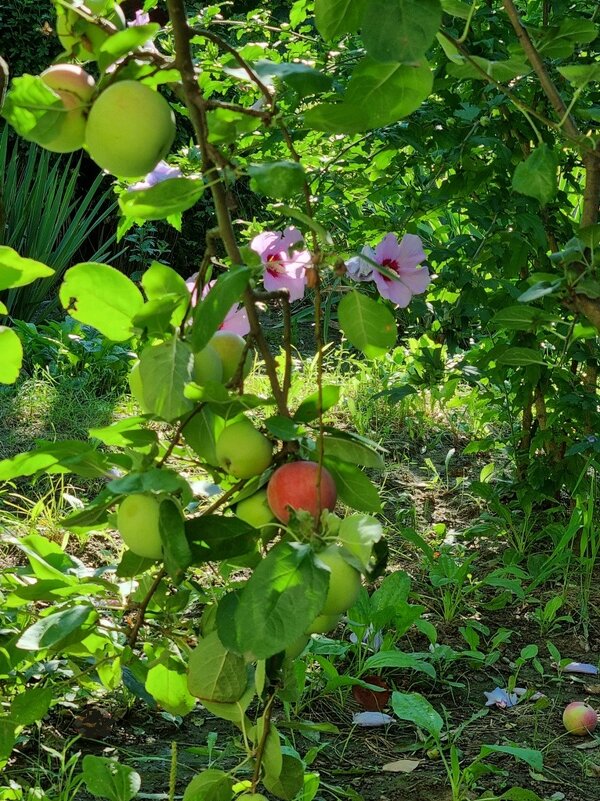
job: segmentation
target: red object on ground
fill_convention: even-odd
[[[318,463],[310,461],[296,461],[281,466],[274,472],[267,486],[267,497],[269,505],[274,515],[283,523],[288,523],[290,514],[289,507],[295,510],[304,510],[312,514],[315,520],[319,513],[317,486]],[[334,480],[329,471],[323,467],[321,475],[320,492],[321,503],[320,510],[327,509],[331,511],[335,508],[337,492]]]
[[[352,686],[352,693],[355,701],[367,711],[380,711],[388,705],[391,693],[389,687],[385,681],[379,677],[374,675],[368,675],[361,678],[365,682],[382,688],[381,692],[367,689],[357,685]]]

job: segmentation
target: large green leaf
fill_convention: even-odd
[[[369,5],[369,0],[315,0],[315,20],[318,30],[325,39],[331,39],[346,33],[351,33],[357,31],[361,24],[362,18]]]
[[[119,31],[108,37],[99,49],[98,60],[98,64],[101,71],[104,72],[108,66],[129,53],[140,48],[153,39],[160,29],[160,27],[156,22],[142,25],[132,25],[121,31]]]
[[[296,422],[306,423],[310,422],[318,417],[320,411],[325,412],[334,406],[339,400],[341,389],[340,385],[327,385],[322,388],[320,397],[318,391],[305,398],[298,407],[293,417]],[[321,409],[319,402],[321,400]]]
[[[19,454],[11,458],[0,461],[0,481],[9,481],[20,476],[31,476],[43,471],[49,473],[66,473],[71,472],[89,478],[106,478],[113,463],[107,455],[99,452],[88,442],[70,441],[48,442],[40,440],[34,450]]]
[[[354,464],[336,459],[325,457],[324,463],[334,478],[339,498],[347,505],[359,511],[377,513],[381,511],[381,503],[378,490],[368,477]]]
[[[206,700],[215,702],[228,703],[233,703],[239,700],[247,689],[248,679],[246,663],[243,657],[228,650],[222,644],[216,631],[214,631],[200,641],[189,657],[188,676],[188,687],[191,693],[202,701]]]
[[[544,206],[553,199],[558,189],[558,169],[559,159],[557,153],[549,148],[546,144],[540,144],[533,151],[526,160],[518,164],[513,175],[512,185],[514,190],[520,193],[537,199]]]
[[[65,108],[59,95],[48,87],[46,83],[38,76],[26,74],[13,79],[10,89],[6,96],[2,111],[2,115],[13,127],[19,135],[28,140],[38,142],[48,137],[50,131],[58,130],[64,117]]]
[[[398,63],[384,64],[367,57],[357,64],[348,86],[343,102],[337,104],[325,103],[315,106],[307,111],[304,116],[305,123],[310,127],[331,133],[355,133],[385,126],[407,116],[417,109],[430,94],[433,86],[433,73],[426,62],[416,65],[403,65]]]
[[[231,602],[227,604],[220,603],[217,616],[217,625],[220,638],[225,646],[238,653],[252,652],[258,659],[265,659],[283,650],[301,636],[323,607],[329,580],[328,571],[315,565],[312,549],[305,545],[282,542],[273,548],[259,564],[238,596],[231,595]]]
[[[119,197],[119,205],[124,215],[139,220],[160,220],[186,211],[196,204],[204,191],[204,182],[198,179],[177,177],[162,181],[147,189],[135,189],[122,193]]]
[[[33,687],[16,696],[12,702],[10,708],[9,716],[16,725],[26,726],[41,720],[47,713],[54,696],[53,688],[49,687]]]
[[[396,650],[392,651],[381,651],[367,658],[363,666],[363,671],[378,670],[382,668],[411,669],[426,674],[435,680],[436,676],[435,670],[431,664],[425,661],[414,654],[408,654]]]
[[[362,351],[370,358],[381,357],[390,351],[396,343],[397,331],[394,317],[390,310],[381,302],[377,302],[358,291],[352,291],[344,296],[338,307],[338,320],[342,330],[352,345]]]
[[[193,354],[190,345],[176,337],[172,338],[160,344],[145,348],[140,355],[140,375],[145,405],[151,412],[169,422],[181,417],[192,410],[194,405],[184,394],[184,386],[193,379]]]
[[[81,322],[93,326],[109,339],[115,341],[123,341],[128,339],[134,334],[132,320],[143,305],[143,297],[140,291],[132,281],[116,269],[100,263],[89,262],[75,265],[67,271],[59,293],[61,302],[72,317]]]
[[[480,756],[484,758],[492,753],[506,754],[512,756],[516,759],[524,762],[537,772],[542,773],[544,769],[543,759],[543,755],[540,751],[533,749],[525,748],[517,746],[499,745],[490,745],[486,744],[481,746],[480,752]]]
[[[137,794],[141,786],[141,778],[138,773],[128,766],[120,764],[116,760],[87,754],[82,760],[82,775],[87,788],[92,794],[110,801],[131,801]]]
[[[55,612],[39,620],[23,632],[17,642],[17,647],[23,650],[34,651],[58,648],[78,639],[83,639],[99,616],[92,606],[82,605]]]
[[[203,771],[194,777],[188,785],[183,796],[183,801],[230,801],[233,797],[233,780],[229,775],[220,770],[211,768]]]
[[[13,384],[18,378],[22,364],[23,358],[23,348],[20,338],[14,330],[5,326],[0,326],[0,384]]]
[[[340,431],[328,435],[323,438],[323,449],[326,456],[366,467],[382,470],[384,467],[384,461],[381,454],[368,445]]]
[[[263,782],[268,791],[283,801],[293,801],[298,797],[298,793],[302,790],[304,782],[304,770],[302,762],[296,757],[288,753],[284,753],[282,759],[282,765],[280,773],[275,776],[268,773],[264,777]]]
[[[407,693],[393,692],[392,697],[391,704],[395,714],[402,720],[410,721],[422,729],[439,738],[443,727],[444,723],[442,718],[428,701],[421,695],[417,693]]]
[[[185,522],[185,531],[192,554],[192,563],[198,565],[205,562],[222,561],[250,552],[255,545],[259,534],[258,530],[236,517],[226,517],[222,515],[204,515],[194,518],[188,518]]]
[[[490,321],[490,326],[502,329],[529,331],[533,331],[543,324],[557,319],[539,308],[517,305],[499,310]]]
[[[248,166],[248,173],[251,178],[250,186],[254,191],[269,197],[286,199],[302,191],[305,180],[304,168],[300,164],[294,161],[279,161]]]
[[[440,0],[371,0],[362,27],[362,38],[369,56],[381,62],[413,62],[421,59],[432,43],[441,24],[442,14]]]
[[[27,285],[40,278],[48,277],[54,275],[54,270],[41,262],[28,258],[21,257],[15,250],[7,246],[0,246],[0,291],[5,289],[21,287]]]
[[[542,365],[546,364],[540,351],[534,350],[533,348],[519,347],[512,347],[505,350],[498,358],[498,363],[510,366],[527,366],[537,364]]]
[[[159,663],[152,666],[148,672],[145,684],[145,688],[161,707],[173,715],[184,716],[193,710],[196,704],[195,698],[190,693],[187,686],[187,675],[182,665],[173,664],[174,659],[165,664]]]

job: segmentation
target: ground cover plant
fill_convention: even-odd
[[[597,378],[599,200],[597,10],[596,3],[424,0],[302,0],[255,8],[253,3],[219,4],[54,0],[55,29],[63,54],[38,75],[14,74],[0,85],[3,118],[20,137],[52,153],[84,153],[113,179],[120,214],[115,233],[120,243],[143,241],[154,224],[182,230],[184,216],[204,211],[203,236],[181,275],[168,264],[136,255],[131,275],[99,261],[45,263],[4,231],[0,248],[0,376],[7,448],[0,463],[3,562],[0,574],[0,799],[179,798],[189,801],[427,798],[452,799],[588,799],[597,788],[598,625]],[[39,325],[19,319],[31,293],[54,284],[64,315]],[[28,398],[47,407],[42,430],[13,432]],[[73,387],[80,389],[69,415],[57,415]],[[162,252],[161,236],[144,254]]]

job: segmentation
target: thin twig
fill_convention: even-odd
[[[138,608],[138,614],[133,627],[128,637],[128,645],[133,648],[136,642],[141,627],[144,621],[147,608],[160,583],[167,573],[166,569],[163,567],[156,575],[152,584],[143,600]]]

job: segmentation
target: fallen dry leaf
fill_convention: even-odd
[[[588,685],[584,685],[586,692],[596,695],[600,695],[600,684],[592,684]]]
[[[421,764],[422,760],[409,760],[404,759],[389,763],[383,766],[382,770],[389,772],[411,773]]]

